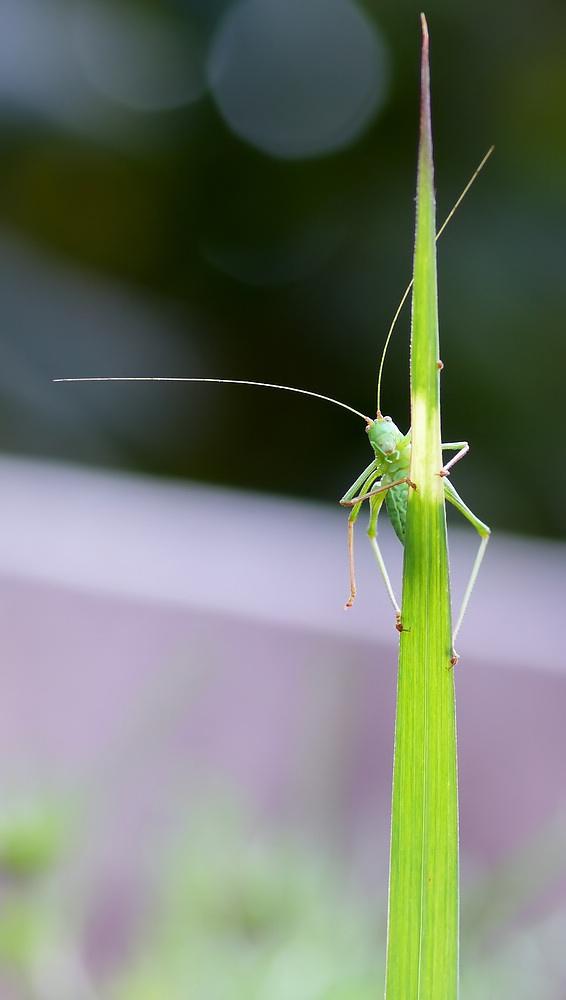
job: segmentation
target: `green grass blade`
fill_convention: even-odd
[[[402,603],[404,631],[401,635],[394,765],[386,986],[386,1000],[452,1000],[458,993],[458,823],[454,680],[451,664],[451,620],[446,529],[442,478],[437,474],[442,466],[440,422],[439,353],[435,238],[435,218],[427,27],[423,16],[420,136],[417,187],[417,212],[411,342],[412,479],[419,489],[410,490],[404,565]]]

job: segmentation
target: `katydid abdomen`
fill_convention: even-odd
[[[403,545],[405,544],[406,530],[406,524],[408,493],[409,488],[407,483],[401,483],[400,485],[393,487],[386,493],[385,502],[388,516],[395,533]],[[382,485],[386,485],[384,476],[382,480]]]

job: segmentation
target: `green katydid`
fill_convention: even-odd
[[[54,379],[55,382],[104,381],[198,382],[255,386],[293,392],[327,401],[351,412],[363,419],[374,456],[370,463],[339,501],[342,506],[351,507],[348,523],[348,542],[350,577],[350,594],[345,606],[351,608],[356,594],[353,540],[354,525],[364,502],[369,501],[370,513],[368,533],[396,618],[396,628],[402,632],[402,615],[377,540],[377,518],[384,502],[391,523],[396,535],[404,546],[408,494],[409,488],[417,488],[410,478],[411,448],[411,431],[404,435],[389,416],[382,416],[380,409],[382,376],[386,354],[397,319],[412,287],[412,280],[407,287],[391,323],[385,343],[380,364],[377,385],[377,410],[375,420],[345,403],[323,394],[291,386],[237,379],[153,376],[116,376]],[[460,497],[448,478],[451,468],[470,450],[467,441],[442,443],[442,450],[456,451],[456,455],[439,470],[439,475],[444,478],[444,498],[458,509],[480,535],[480,543],[453,633],[453,642],[459,632],[490,536],[490,528],[476,516]],[[437,233],[437,241],[493,150],[492,146],[481,162]]]

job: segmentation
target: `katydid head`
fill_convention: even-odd
[[[400,441],[403,437],[402,433],[389,416],[384,416],[378,411],[376,418],[367,425],[366,430],[371,445],[378,458],[383,457],[389,457],[398,450]]]

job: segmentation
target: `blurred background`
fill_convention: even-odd
[[[327,404],[261,390],[205,386],[51,385],[53,376],[120,375],[230,376],[295,385],[335,396],[370,414],[375,406],[376,373],[385,334],[411,274],[420,38],[417,6],[371,0],[275,0],[4,0],[0,14],[0,229],[1,445],[5,450],[335,501],[367,462],[367,442],[355,418]],[[450,5],[431,0],[432,78],[439,221],[445,217],[490,144],[497,150],[438,245],[445,440],[470,439],[473,454],[458,468],[458,483],[472,507],[494,527],[554,537],[564,536],[563,386],[566,340],[563,336],[566,139],[566,11],[561,0],[517,0],[512,15],[500,4]],[[391,346],[384,375],[383,407],[404,429],[408,426],[408,312],[406,308]],[[520,486],[519,474],[548,475],[552,458],[552,485],[533,494]]]
[[[384,598],[366,585],[351,616],[341,615],[346,579],[344,513],[330,509],[370,459],[360,420],[327,403],[262,389],[191,384],[52,384],[52,378],[109,375],[237,378],[281,383],[327,394],[372,414],[380,355],[389,324],[411,275],[420,60],[419,6],[371,0],[3,0],[0,9],[0,460],[4,529],[0,534],[0,581],[4,688],[0,705],[0,997],[10,1000],[374,1000],[383,980],[396,637]],[[566,600],[564,417],[566,140],[566,8],[560,0],[460,5],[429,0],[438,218],[442,222],[491,143],[495,152],[438,245],[445,440],[469,439],[473,450],[457,471],[457,489],[496,533],[462,632],[464,663],[458,670],[464,922],[463,998],[563,998],[566,985],[563,944],[566,931],[564,782],[566,665],[555,627]],[[383,409],[407,429],[409,307],[404,308],[383,373]],[[460,591],[475,550],[473,538],[451,568]],[[360,539],[360,578],[376,573]],[[505,531],[540,537],[537,542],[501,538]]]

